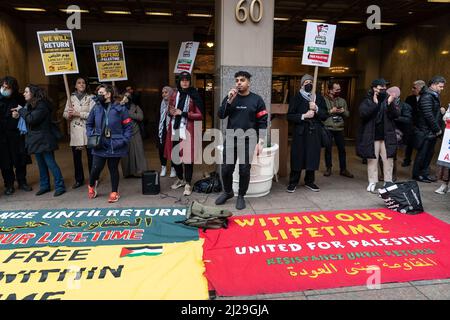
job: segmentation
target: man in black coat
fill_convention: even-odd
[[[411,164],[411,160],[412,154],[414,147],[414,128],[416,123],[418,103],[420,96],[421,89],[427,85],[423,80],[417,80],[413,82],[412,91],[412,95],[408,96],[405,101],[411,108],[412,117],[412,121],[409,127],[409,129],[404,132],[404,141],[406,145],[404,161],[402,163],[402,167],[406,167]]]
[[[324,98],[318,93],[314,99],[312,92],[313,84],[313,76],[305,74],[301,80],[301,90],[290,100],[287,119],[295,125],[291,150],[291,172],[287,192],[292,193],[295,191],[300,179],[301,171],[305,169],[305,187],[315,192],[321,191],[315,183],[315,171],[319,169],[322,143],[322,130],[324,130],[322,122],[326,120],[328,116],[328,110]]]
[[[369,184],[367,188],[367,192],[375,192],[376,185],[378,181],[378,161],[380,157],[383,162],[384,182],[392,182],[393,164],[393,158],[395,157],[397,149],[397,140],[394,121],[400,114],[400,109],[399,100],[393,95],[389,95],[386,90],[386,80],[382,79],[377,79],[372,82],[371,87],[366,98],[362,102],[359,107],[361,122],[357,139],[357,155],[368,160],[368,176]]]
[[[0,157],[0,162],[1,172],[4,180],[5,188],[4,195],[11,195],[15,192],[14,185],[16,178],[20,189],[31,192],[32,188],[27,184],[26,177],[26,167],[27,163],[31,163],[30,157],[26,154],[24,137],[18,129],[18,119],[13,119],[11,109],[16,108],[20,105],[24,105],[25,101],[18,91],[18,84],[16,78],[7,76],[0,80],[1,87],[0,92],[0,146],[1,150]]]
[[[429,87],[422,88],[421,95],[418,105],[418,113],[415,132],[415,139],[417,152],[413,168],[413,179],[422,182],[428,183],[436,181],[436,179],[429,177],[429,167],[434,154],[434,151],[438,136],[442,134],[442,130],[440,126],[440,122],[442,118],[441,111],[440,94],[443,90],[446,82],[445,78],[441,76],[434,76],[429,83]]]

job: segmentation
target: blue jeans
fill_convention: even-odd
[[[60,169],[58,165],[55,160],[54,152],[44,152],[42,153],[36,153],[35,156],[38,164],[40,177],[40,190],[50,190],[50,183],[49,170],[51,171],[55,181],[55,191],[65,191],[65,187],[63,177]]]

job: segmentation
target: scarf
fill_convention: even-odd
[[[81,101],[87,94],[86,92],[78,93],[78,91],[76,91],[72,94],[76,96],[79,101]]]
[[[159,123],[158,134],[159,140],[162,145],[163,141],[163,137],[164,131],[168,129],[167,128],[169,123],[168,116],[168,108],[169,100],[173,93],[173,88],[167,86],[163,88],[163,89],[167,90],[169,94],[166,101],[164,98],[161,102],[160,109],[160,118]]]
[[[310,93],[306,92],[303,88],[300,91],[300,92],[303,97],[304,98],[309,102],[313,101],[313,97],[312,93]]]
[[[181,140],[185,140],[186,138],[186,130],[187,118],[182,116],[176,116],[174,121],[172,123],[172,134],[174,137],[179,130],[179,136]],[[176,101],[177,109],[180,109],[183,113],[187,114],[189,110],[189,106],[191,99],[186,93],[183,100],[182,93],[178,92],[176,97]],[[178,118],[178,123],[177,121]]]

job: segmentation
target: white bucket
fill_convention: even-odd
[[[263,150],[259,156],[255,157],[251,167],[249,188],[245,197],[261,197],[267,195],[271,191],[273,177],[278,171],[278,152],[279,148],[278,144],[275,144],[271,147],[267,148],[263,148]],[[239,183],[239,160],[238,158],[233,175],[233,191],[236,196],[238,195]],[[218,146],[217,148],[219,152],[220,159],[223,159],[223,146]]]

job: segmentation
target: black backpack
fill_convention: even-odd
[[[194,183],[193,190],[195,192],[202,193],[206,193],[208,194],[214,192],[214,193],[218,193],[222,191],[222,187],[219,174],[215,172],[211,172],[209,177],[204,178]]]

